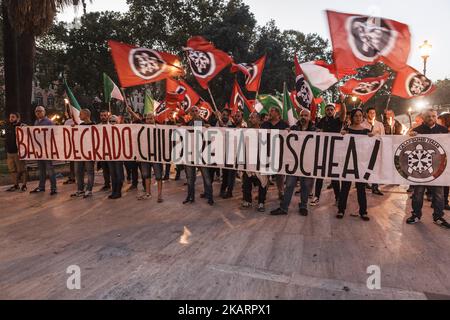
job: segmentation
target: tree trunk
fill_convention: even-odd
[[[32,97],[32,84],[34,69],[35,47],[35,39],[34,35],[24,33],[18,37],[18,51],[20,54],[18,57],[19,80],[20,104],[19,109],[25,123],[31,124],[31,122],[34,117],[34,113],[32,109],[31,99]]]
[[[17,56],[17,47],[16,34],[9,22],[6,5],[3,1],[2,5],[3,23],[4,68],[5,88],[5,116],[8,117],[11,112],[18,112],[20,104],[19,93],[19,76]]]
[[[31,108],[32,83],[33,75],[33,65],[35,53],[35,37],[31,34],[26,34],[18,35],[14,30],[9,21],[6,5],[2,1],[4,52],[5,97],[6,104],[5,111],[7,117],[12,112],[20,112],[23,122],[30,124],[33,118],[33,112]]]

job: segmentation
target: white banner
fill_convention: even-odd
[[[17,127],[17,140],[20,158],[28,160],[107,161],[135,161],[166,163],[233,169],[268,174],[282,174],[316,178],[386,184],[417,185],[434,185],[443,186],[450,185],[450,170],[447,165],[447,156],[450,152],[450,135],[441,135],[419,136],[414,138],[399,136],[374,137],[306,132],[269,130],[141,125],[74,126]]]

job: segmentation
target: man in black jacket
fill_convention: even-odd
[[[421,221],[423,202],[425,189],[428,188],[433,194],[433,207],[434,211],[433,215],[433,219],[436,224],[445,228],[450,229],[450,225],[444,218],[444,188],[441,186],[425,187],[427,186],[414,186],[413,200],[412,203],[413,211],[411,217],[407,219],[407,224],[415,224]],[[448,134],[448,129],[436,123],[438,115],[436,110],[430,109],[424,113],[424,123],[411,131],[410,136],[438,134]]]
[[[298,179],[300,179],[301,191],[301,200],[299,204],[299,211],[300,215],[304,216],[308,216],[308,198],[314,184],[314,179],[312,178],[292,176],[286,176],[286,186],[284,196],[281,201],[280,208],[272,211],[270,215],[286,215],[288,212],[288,210]],[[307,110],[303,110],[300,115],[300,119],[296,125],[291,128],[292,131],[307,131],[313,132],[317,131],[311,121],[311,113]]]
[[[18,149],[16,141],[16,128],[23,125],[20,120],[20,113],[11,113],[9,116],[9,121],[6,127],[5,138],[5,147],[7,155],[7,161],[8,169],[14,184],[11,188],[7,189],[7,191],[12,192],[17,190],[26,191],[27,189],[27,175],[25,161],[20,160],[18,154]],[[22,185],[23,186],[19,187],[19,182],[20,178],[22,181]]]

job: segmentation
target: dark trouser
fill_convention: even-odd
[[[315,198],[316,196],[319,200],[320,198],[324,180],[322,179],[316,179],[315,192]],[[339,196],[341,192],[341,186],[339,181],[331,181],[332,186],[334,191],[336,202],[339,198]]]
[[[76,172],[76,178],[78,191],[84,191],[85,186],[84,179],[85,171],[86,171],[88,179],[88,183],[86,185],[86,191],[88,191],[92,192],[93,187],[94,183],[94,170],[95,162],[93,161],[79,161],[81,162],[76,162],[75,166]]]
[[[372,191],[380,189],[379,188],[379,184],[372,184]]]
[[[434,211],[433,216],[434,220],[444,217],[444,211],[443,213],[445,203],[444,198],[444,187],[418,186],[414,186],[414,190],[412,203],[413,211],[413,215],[421,219],[422,215],[423,200],[425,189],[427,188],[433,194],[433,198],[432,202]]]
[[[165,168],[165,172],[164,177],[165,179],[169,179],[170,176],[171,164],[166,164]]]
[[[185,170],[184,169],[184,165],[176,165],[176,179],[179,179],[181,175],[181,171]]]
[[[243,191],[243,199],[245,202],[252,203],[252,187],[257,185],[258,189],[258,204],[264,204],[266,199],[267,189],[267,187],[262,187],[260,180],[255,176],[248,176],[248,174],[247,173],[243,173],[242,189]]]
[[[234,188],[236,177],[236,172],[235,170],[227,169],[222,169],[223,178],[221,188],[221,194],[227,193],[231,195]]]
[[[193,166],[186,166],[186,173],[188,184],[188,194],[187,199],[191,200],[195,200],[195,184],[197,172],[196,170],[197,168]],[[208,168],[202,167],[199,168],[202,174],[203,179],[204,187],[205,198],[209,200],[213,200],[213,190],[211,178],[209,174]]]
[[[366,183],[356,183],[358,203],[359,205],[359,215],[363,216],[367,215],[367,208],[366,187]],[[339,197],[339,212],[345,214],[346,209],[347,205],[348,196],[353,182],[344,181],[342,182],[341,191]]]
[[[104,186],[106,187],[110,187],[111,183],[111,177],[108,162],[102,161],[103,162],[99,162],[99,165],[102,170],[104,181]]]
[[[75,180],[75,163],[76,162],[72,161],[70,162],[69,163],[69,167],[70,169],[68,179],[71,180]]]
[[[127,161],[124,163],[127,171],[127,175],[128,175],[128,171],[131,176],[132,184],[132,186],[137,187],[138,185],[138,163],[135,161]]]
[[[51,189],[52,191],[56,191],[57,186],[56,185],[56,176],[53,165],[51,160],[41,160],[37,161],[38,165],[39,175],[39,188],[45,191],[45,187],[47,176],[48,175],[51,185]]]
[[[123,188],[124,176],[124,168],[123,170],[124,163],[119,161],[120,162],[116,162],[110,161],[112,162],[108,162],[108,164],[111,176],[112,190],[112,195],[115,196],[117,195],[121,196],[122,186]]]
[[[449,201],[448,199],[449,195],[450,187],[444,187],[444,205],[447,206],[449,205]]]
[[[288,212],[288,209],[297,184],[298,179],[300,179],[301,191],[300,201],[299,206],[300,209],[307,209],[308,205],[308,199],[314,183],[314,178],[301,178],[294,176],[286,176],[286,185],[283,199],[280,206],[283,211]]]

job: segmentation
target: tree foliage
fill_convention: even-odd
[[[255,18],[248,5],[239,0],[128,0],[129,10],[123,14],[115,12],[96,12],[83,15],[77,28],[67,23],[54,24],[50,31],[40,38],[38,42],[37,76],[42,86],[53,83],[63,71],[77,95],[90,97],[101,96],[102,89],[101,74],[106,71],[116,82],[117,78],[107,45],[107,40],[112,39],[145,47],[168,51],[183,57],[182,48],[191,36],[200,35],[213,42],[216,47],[230,54],[237,63],[254,61],[267,53],[266,67],[263,77],[260,92],[273,93],[282,91],[284,81],[292,89],[294,85],[293,56],[297,52],[301,61],[319,59],[330,60],[329,43],[316,34],[305,34],[299,31],[291,30],[282,32],[272,21],[263,26],[258,26]],[[229,100],[235,75],[230,74],[227,67],[210,85],[218,104],[222,106]],[[208,94],[197,85],[189,71],[187,79],[205,99],[209,100]],[[237,75],[238,81],[243,85],[243,76]],[[248,98],[253,98],[254,93],[248,93]]]

